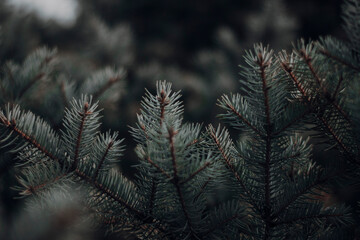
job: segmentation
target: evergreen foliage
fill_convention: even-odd
[[[316,42],[297,41],[291,53],[283,51],[278,54],[260,44],[255,44],[254,49],[246,52],[244,57],[246,65],[242,67],[239,93],[224,95],[217,102],[223,112],[219,117],[232,128],[240,131],[240,137],[235,142],[226,127],[188,123],[183,120],[184,110],[179,92],[173,92],[170,82],[158,81],[154,95],[148,91],[142,101],[136,124],[130,131],[137,144],[136,151],[139,161],[135,167],[137,171],[134,179],[126,178],[116,166],[123,154],[123,142],[117,132],[101,132],[100,112],[97,99],[115,101],[119,98],[115,87],[120,85],[126,71],[107,68],[79,84],[67,82],[57,68],[54,50],[40,49],[26,59],[21,66],[13,63],[5,63],[0,85],[2,109],[0,113],[0,147],[17,156],[10,160],[16,163],[17,189],[22,196],[30,195],[33,202],[51,199],[56,188],[66,193],[73,187],[84,193],[80,201],[96,224],[101,224],[114,231],[127,231],[141,239],[356,239],[359,221],[358,206],[328,200],[334,185],[359,184],[360,103],[359,90],[359,31],[356,24],[360,9],[358,0],[348,0],[344,6],[345,28],[350,41],[345,43],[330,37],[322,38]],[[34,112],[45,115],[47,121],[27,110],[36,100],[30,92],[36,90],[54,106],[58,106],[56,116],[50,114],[51,108],[34,108]],[[312,146],[336,152],[339,157],[325,161],[313,160]],[[222,198],[215,198],[219,191],[226,196]],[[61,126],[59,120],[65,108]],[[309,139],[317,140],[311,145]]]

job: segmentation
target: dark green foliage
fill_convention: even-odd
[[[234,181],[239,181],[242,191],[247,203],[252,207],[254,216],[259,219],[254,223],[258,230],[254,237],[259,239],[282,238],[286,236],[292,238],[297,237],[299,231],[315,240],[327,231],[331,231],[340,223],[350,224],[352,218],[345,207],[324,208],[322,203],[315,198],[320,192],[325,191],[324,184],[327,180],[336,176],[336,172],[329,165],[321,167],[311,161],[311,149],[303,138],[299,134],[292,135],[295,130],[294,117],[298,117],[298,114],[294,114],[292,104],[298,104],[299,94],[288,94],[288,81],[283,74],[283,69],[272,52],[260,45],[256,45],[253,52],[248,52],[245,57],[248,65],[243,71],[243,89],[248,91],[242,95],[223,96],[218,104],[228,112],[219,116],[236,127],[246,129],[246,137],[237,144],[237,153],[223,159],[234,174]],[[210,134],[215,142],[221,142],[213,128],[209,128]],[[310,78],[304,77],[305,84],[312,90]],[[308,106],[305,110],[308,114],[316,113]],[[222,150],[226,147],[219,145]],[[313,50],[308,46],[308,51]],[[300,62],[294,66],[300,66]],[[295,236],[290,236],[293,232]]]
[[[52,65],[54,52],[43,49],[30,56],[21,67],[10,63],[5,64],[1,83],[2,103],[6,103],[0,112],[0,146],[17,156],[13,158],[19,184],[16,188],[22,196],[31,195],[32,202],[44,202],[45,208],[57,188],[66,197],[71,188],[80,190],[80,205],[85,206],[79,213],[82,217],[85,211],[95,226],[102,225],[114,231],[126,231],[142,239],[353,239],[358,237],[356,227],[359,223],[358,204],[331,200],[334,186],[359,185],[360,134],[359,129],[360,119],[358,29],[354,23],[360,10],[358,1],[352,0],[345,5],[345,20],[350,42],[344,43],[329,37],[313,42],[298,41],[291,53],[283,51],[278,54],[258,43],[244,55],[246,66],[242,67],[239,93],[223,95],[217,103],[224,112],[218,117],[241,133],[235,142],[226,127],[188,123],[183,120],[184,110],[179,92],[174,92],[166,81],[157,81],[155,96],[147,91],[142,103],[136,126],[131,127],[131,133],[137,144],[135,151],[139,160],[136,166],[136,175],[132,180],[126,177],[116,168],[124,149],[118,133],[101,133],[99,104],[92,98],[113,101],[119,98],[113,88],[124,76],[124,70],[116,71],[108,68],[79,84],[63,81],[64,76]],[[18,103],[25,108],[31,107],[32,91],[41,89],[40,80],[49,83],[41,93],[53,102],[61,100],[59,111],[65,108],[61,127],[58,118],[62,113],[53,118],[55,129],[39,117],[28,111],[21,110]],[[322,161],[312,158],[312,147],[335,152],[338,157]],[[93,96],[83,95],[68,102],[69,97],[77,97],[86,92]],[[35,111],[48,113],[54,109],[40,110],[35,107]]]

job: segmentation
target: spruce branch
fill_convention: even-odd
[[[318,118],[323,124],[325,128],[330,134],[336,142],[339,147],[345,152],[347,156],[350,160],[352,162],[356,164],[360,164],[360,162],[356,161],[353,157],[350,151],[345,145],[342,140],[337,134],[334,130],[330,125],[328,121],[323,117],[322,116],[318,116]]]
[[[239,119],[247,125],[253,130],[260,135],[262,135],[258,129],[254,126],[245,118],[244,118],[242,114],[240,114],[230,102],[230,101],[227,96],[222,96],[222,102],[226,103],[226,105]],[[220,106],[222,106],[221,103]]]
[[[67,153],[69,154],[69,159],[72,170],[76,169],[80,163],[89,152],[91,152],[91,148],[92,144],[98,133],[98,129],[100,125],[99,118],[99,111],[97,111],[97,103],[92,104],[92,98],[85,95],[81,100],[75,100],[71,102],[72,109],[66,109],[64,119],[63,125],[65,129],[61,130],[62,136],[62,141]]]
[[[104,92],[110,88],[116,83],[122,79],[121,77],[113,77],[115,78],[110,78],[106,84],[104,86],[94,93],[94,95],[93,95],[95,99],[98,99]]]
[[[218,128],[216,132],[213,126],[209,125],[207,129],[213,142],[214,142],[216,147],[219,151],[224,162],[226,166],[231,172],[239,183],[246,194],[248,198],[249,197],[251,205],[260,213],[260,208],[256,203],[255,199],[253,197],[251,192],[246,185],[244,181],[240,176],[231,162],[232,162],[228,153],[226,153],[223,146],[227,146],[229,145],[228,140],[228,133],[224,130],[221,131],[220,126]],[[204,189],[207,184],[208,184],[208,180],[203,187]],[[219,137],[217,136],[221,136],[221,140]]]
[[[314,102],[315,96],[308,95],[307,91],[305,91],[305,88],[300,82],[294,73],[288,62],[285,59],[282,55],[281,62],[282,68],[290,77],[296,87],[301,94],[307,106],[307,111],[304,112],[304,116],[308,113],[315,112],[315,115],[330,135],[335,141],[340,148],[348,155],[350,161],[355,162],[352,158],[350,152],[342,141],[342,140],[334,130],[328,121],[324,117],[322,113],[317,113],[314,107]],[[312,58],[309,54],[314,54],[311,46],[303,46],[299,51],[307,66],[310,70],[312,75],[316,80],[320,88],[320,92],[324,97],[328,104],[332,105],[341,115],[347,122],[351,124],[351,120],[341,107],[337,104],[333,98],[331,99],[325,96],[330,96],[330,94],[322,84],[322,82],[312,63]],[[339,86],[342,81],[342,75],[339,80],[336,88],[334,94],[338,91]],[[324,111],[329,111],[328,109]],[[304,45],[304,42],[301,43]]]
[[[348,62],[343,59],[340,58],[332,54],[328,51],[324,49],[319,49],[318,52],[329,58],[330,58],[341,64],[350,68],[356,71],[356,72],[360,72],[360,68],[355,66]]]
[[[82,172],[79,170],[75,169],[74,171],[76,175],[77,176],[88,183],[96,188],[96,189],[110,197],[114,200],[119,203],[131,212],[135,214],[138,218],[143,219],[147,218],[146,217],[144,214],[129,204],[119,196],[114,193],[108,188],[97,181],[88,176],[83,172]]]
[[[300,54],[303,58],[311,73],[318,84],[320,88],[323,92],[326,92],[326,88],[325,90],[322,84],[322,81],[315,70],[313,65],[312,62],[312,57],[307,53],[306,49],[302,48],[301,50],[300,48]],[[311,49],[311,45],[309,48]]]
[[[332,99],[336,99],[337,96],[340,90],[340,87],[343,82],[344,79],[342,73],[339,78],[339,80],[337,84],[336,88],[333,94]]]
[[[258,54],[258,63],[260,68],[260,72],[262,83],[262,88],[264,96],[264,100],[266,119],[266,139],[265,162],[265,192],[265,211],[264,216],[266,224],[265,230],[265,234],[264,239],[268,239],[270,235],[270,230],[272,223],[271,212],[270,185],[270,176],[271,146],[272,130],[272,126],[270,114],[270,109],[268,91],[269,89],[267,85],[267,81],[265,71],[266,67],[271,63],[269,62],[265,62],[263,56],[260,51]]]
[[[310,107],[306,109],[300,114],[294,118],[281,128],[275,132],[274,131],[273,136],[277,136],[281,134],[291,127],[295,124],[302,120],[313,111]]]
[[[149,204],[149,214],[152,215],[153,213],[154,206],[155,202],[155,197],[157,189],[156,190],[157,186],[157,180],[156,178],[152,178],[152,183],[150,199]]]
[[[17,141],[15,149],[19,149],[18,144],[25,151],[21,158],[25,159],[29,157],[40,160],[39,155],[25,150],[31,148],[50,159],[50,162],[34,162],[34,165],[30,165],[24,173],[25,178],[19,178],[20,183],[25,189],[22,193],[27,195],[31,193],[35,193],[50,185],[60,181],[62,179],[70,177],[73,174],[83,181],[86,182],[95,189],[105,195],[117,202],[137,218],[143,224],[152,224],[159,221],[147,215],[136,208],[126,200],[121,198],[118,192],[108,187],[114,184],[113,180],[107,180],[109,177],[93,178],[94,169],[89,172],[83,164],[77,165],[75,169],[66,167],[68,162],[62,161],[63,157],[58,157],[60,147],[56,145],[59,141],[52,131],[49,126],[29,112],[25,113],[21,112],[17,106],[12,110],[8,107],[6,113],[0,112],[0,127],[7,130],[2,134],[8,134],[1,142],[9,142],[13,145],[15,140]],[[109,155],[118,156],[118,152],[114,153],[112,149],[108,147],[106,155],[100,160],[95,171],[98,176],[100,169],[105,162],[109,160]],[[87,104],[72,104],[79,109],[79,106],[84,106],[84,113],[88,113],[91,111],[95,114],[94,107]],[[122,141],[109,141],[113,147],[118,146]],[[50,141],[46,138],[48,137],[54,138]],[[32,136],[28,133],[35,133],[35,136]],[[78,110],[72,112],[79,114]],[[82,103],[86,103],[86,97]],[[9,116],[12,120],[8,120]],[[80,157],[80,153],[76,156]],[[49,164],[47,168],[45,164]],[[15,119],[17,119],[18,125]]]
[[[178,174],[177,164],[176,159],[174,141],[174,136],[178,133],[171,128],[169,128],[168,131],[169,136],[168,137],[170,146],[171,160],[172,158],[173,174],[174,174],[173,179],[173,183],[176,189],[182,208],[184,214],[186,218],[186,220],[189,226],[190,231],[192,238],[197,236],[196,235],[194,231],[191,220],[186,206],[183,194],[181,189],[180,180]]]
[[[26,96],[30,89],[34,89],[43,79],[51,79],[52,74],[55,72],[56,62],[56,50],[50,50],[46,48],[41,48],[36,50],[32,53],[25,59],[21,65],[13,64],[15,63],[9,62],[5,63],[3,67],[4,71],[4,75],[2,77],[2,82],[0,88],[3,94],[0,99],[3,103],[14,102],[24,102],[25,99],[30,99],[34,96]]]
[[[49,164],[35,164],[34,166],[28,167],[23,170],[21,176],[16,177],[21,186],[14,188],[20,192],[20,195],[26,196],[30,195],[34,195],[43,192],[45,188],[49,188],[56,183],[63,181],[69,176],[66,170],[61,168],[63,167],[60,164],[53,163]]]
[[[306,194],[311,193],[313,189],[318,187],[326,183],[330,180],[340,176],[344,174],[344,170],[340,170],[331,174],[322,176],[318,176],[315,180],[315,181],[310,182],[296,193],[289,198],[284,204],[279,207],[277,211],[276,210],[272,216],[277,217],[288,208],[290,207],[290,205]],[[315,175],[319,175],[319,173],[316,173],[317,169],[315,169]]]
[[[292,68],[287,60],[285,60],[283,55],[281,55],[280,58],[281,59],[280,61],[282,69],[288,74],[303,97],[305,99],[309,102],[311,101],[311,96],[308,96],[308,95],[305,90],[304,86],[302,86],[302,85],[295,75]]]
[[[306,220],[317,220],[315,219],[324,220],[325,218],[326,222],[329,218],[344,217],[349,214],[345,213],[341,213],[339,214],[318,214],[307,216],[297,218],[286,221],[277,222],[276,225],[289,224],[293,224],[297,222],[300,222]]]
[[[206,162],[204,165],[197,170],[191,174],[190,175],[189,177],[181,181],[180,184],[184,184],[190,181],[191,180],[197,175],[204,170],[209,166],[211,165],[211,162]]]
[[[63,160],[58,156],[59,144],[59,138],[55,133],[44,121],[39,118],[35,117],[31,112],[22,112],[18,106],[15,106],[12,110],[8,104],[5,113],[0,110],[0,122],[3,128],[2,133],[2,138],[1,143],[7,143],[1,147],[4,147],[12,144],[13,150],[17,152],[25,148],[29,144],[36,149],[46,156],[50,159],[57,162],[62,163]],[[19,137],[22,141],[17,142]],[[52,139],[48,142],[48,137]]]
[[[312,59],[307,53],[305,49],[301,49],[300,52],[304,59],[313,76],[318,84],[320,89],[324,96],[324,97],[328,102],[328,103],[333,105],[346,120],[350,123],[351,123],[351,120],[350,119],[343,109],[336,103],[335,98],[331,98],[331,95],[324,86],[323,87],[322,81],[319,76],[312,63]],[[334,94],[337,92],[337,88],[334,93]],[[341,81],[338,82],[341,83]]]
[[[116,102],[119,98],[121,94],[121,87],[125,78],[126,78],[127,72],[123,68],[117,69],[107,67],[103,69],[95,72],[88,78],[84,81],[80,87],[80,94],[91,94],[95,100],[98,100]]]
[[[301,218],[324,224],[319,220],[314,219],[310,220],[309,214],[301,210],[291,213],[292,209],[303,209],[306,203],[307,209],[311,209],[313,216],[319,216],[324,213],[315,203],[309,202],[313,191],[328,183],[332,178],[323,177],[322,172],[318,170],[319,166],[315,165],[309,160],[311,148],[306,147],[306,141],[301,140],[300,136],[290,137],[286,134],[290,128],[294,130],[294,124],[299,122],[308,115],[315,112],[315,116],[322,117],[317,111],[317,100],[312,94],[314,85],[307,83],[306,75],[302,75],[302,80],[298,80],[297,73],[292,69],[301,67],[296,59],[283,53],[274,61],[272,52],[256,44],[254,52],[247,52],[245,58],[248,66],[243,69],[242,75],[247,80],[242,89],[244,92],[242,97],[237,97],[234,101],[234,105],[242,103],[246,99],[247,104],[246,115],[251,116],[256,116],[256,126],[263,126],[263,134],[259,135],[254,131],[248,132],[244,141],[239,142],[238,153],[233,155],[238,167],[233,167],[234,171],[239,172],[238,168],[247,170],[241,170],[240,180],[247,181],[246,185],[259,200],[255,198],[251,199],[251,194],[247,192],[240,196],[239,200],[245,201],[254,207],[253,202],[262,206],[253,213],[261,222],[253,221],[259,234],[249,234],[255,237],[265,239],[276,238],[280,231],[286,232],[285,228],[276,223],[294,214]],[[294,221],[291,227],[300,228],[302,223],[304,227],[308,222]],[[231,125],[236,127],[241,124],[235,123],[238,119],[227,117]],[[287,79],[291,79],[296,90],[283,83]],[[299,113],[292,110],[292,106],[302,106],[303,110]],[[224,156],[229,149],[229,142],[225,150],[220,151]],[[212,130],[212,140],[221,143],[215,139],[216,134]],[[291,90],[289,95],[282,94],[282,91]],[[285,106],[284,110],[280,111],[277,105]],[[348,216],[345,210],[339,216]],[[307,47],[307,51],[312,51],[312,47]],[[295,70],[302,73],[302,68]],[[276,124],[279,119],[282,124]],[[313,65],[308,58],[308,63]],[[300,93],[301,99],[296,92]]]
[[[146,159],[148,162],[158,170],[165,176],[167,177],[165,178],[172,179],[172,177],[163,169],[151,160],[149,156],[147,156]]]
[[[194,199],[198,199],[204,192],[209,183],[211,183],[212,180],[213,182],[213,178],[210,177],[202,184],[198,193],[194,198]]]
[[[160,96],[158,96],[158,100],[160,105],[160,129],[161,127],[164,119],[165,109],[166,105],[168,104],[168,99],[167,101],[166,95],[163,89],[162,89],[160,93]]]
[[[244,109],[244,110],[248,109],[246,100],[244,99],[239,95],[231,95],[230,99],[227,95],[223,95],[219,101],[218,99],[218,106],[226,110],[231,110],[227,113],[229,114],[224,114],[218,115],[222,118],[227,119],[227,118],[232,119],[231,114],[230,116],[231,113],[235,115],[237,119],[238,118],[239,122],[243,123],[255,132],[260,135],[264,134],[256,127],[246,118],[245,119],[244,114],[240,113],[240,110]],[[234,125],[237,128],[238,124],[231,121],[230,123]],[[242,103],[235,106],[234,106],[233,102],[238,102]],[[254,116],[249,115],[253,118]]]
[[[302,39],[290,55],[284,51],[275,57],[272,50],[259,44],[245,54],[246,66],[242,67],[239,93],[224,95],[216,103],[225,111],[219,116],[236,129],[241,130],[239,139],[235,144],[226,128],[209,125],[203,131],[202,124],[183,123],[183,107],[180,93],[172,91],[171,84],[164,81],[157,82],[155,95],[146,90],[136,124],[130,131],[137,143],[136,152],[140,160],[136,167],[135,181],[130,180],[113,168],[123,154],[122,140],[118,140],[118,133],[100,133],[100,112],[93,100],[97,98],[116,98],[116,86],[120,86],[126,71],[106,68],[72,89],[67,89],[64,80],[56,87],[57,95],[67,107],[60,136],[45,122],[31,113],[21,111],[19,107],[11,103],[0,113],[0,144],[18,155],[16,169],[22,169],[18,177],[20,195],[33,195],[34,199],[55,187],[79,186],[87,192],[83,202],[95,217],[115,230],[127,230],[143,239],[335,239],[354,226],[358,213],[342,205],[324,203],[324,196],[329,196],[332,184],[351,183],[358,178],[360,133],[356,124],[360,118],[358,113],[359,83],[359,28],[356,23],[360,14],[360,5],[357,0],[348,0],[350,8],[345,11],[346,28],[351,42],[346,44],[329,38],[324,39],[319,43],[306,44]],[[9,63],[4,66],[4,81],[0,82],[1,102],[19,100],[24,102],[34,88],[54,70],[49,64],[53,53],[43,50],[30,57],[21,65]],[[329,162],[318,164],[312,161],[312,148],[308,140],[299,135],[309,130],[316,130],[315,137],[323,133],[328,137],[325,142],[336,148],[337,154],[349,161]],[[68,105],[68,97],[81,92],[92,93],[94,97],[82,96],[80,100],[73,100]],[[212,186],[225,186],[224,197],[215,196]]]
[[[24,87],[19,93],[18,98],[21,99],[30,88],[31,90],[31,87],[35,85],[38,81],[42,79],[45,75],[44,73],[40,73],[38,74],[28,82],[28,84],[24,86]]]
[[[207,231],[203,233],[203,237],[207,239],[216,237],[216,232],[220,233],[221,231],[221,236],[226,236],[231,239],[245,237],[249,237],[249,228],[250,228],[248,219],[252,217],[250,215],[247,211],[242,205],[242,204],[235,200],[233,200],[222,204],[215,209],[209,217],[211,219],[216,219],[216,221],[212,220],[209,222],[216,222],[216,225],[211,226]]]
[[[105,161],[110,149],[113,145],[114,144],[113,140],[110,140],[106,148],[105,152],[102,157],[97,167],[96,166],[95,172],[93,178],[94,179],[96,179],[98,176],[101,168]]]
[[[74,170],[76,169],[78,164],[79,158],[79,149],[80,147],[83,130],[86,117],[93,113],[88,111],[89,107],[89,103],[87,102],[85,102],[84,107],[84,109],[82,113],[80,113],[81,117],[81,119],[80,124],[76,141],[75,152],[75,154],[72,166],[71,168]]]

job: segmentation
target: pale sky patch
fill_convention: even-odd
[[[27,12],[35,12],[41,19],[47,20],[51,19],[56,21],[60,24],[66,26],[70,26],[75,23],[78,13],[78,8],[79,8],[77,0],[7,0],[8,5],[13,6],[18,9],[23,10]]]

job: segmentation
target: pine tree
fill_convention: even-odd
[[[298,41],[291,53],[283,51],[278,54],[260,44],[255,44],[254,49],[246,52],[244,57],[246,65],[241,68],[240,88],[238,93],[223,95],[217,103],[224,111],[219,117],[232,128],[239,131],[240,137],[234,140],[225,126],[214,127],[210,124],[205,128],[200,124],[184,122],[180,92],[173,92],[171,84],[164,81],[157,82],[155,95],[147,92],[142,102],[136,125],[131,128],[131,134],[137,142],[136,153],[139,159],[135,179],[129,179],[115,167],[123,154],[124,146],[117,132],[101,132],[100,112],[97,100],[107,92],[111,100],[117,99],[116,91],[111,93],[115,84],[122,80],[125,72],[106,69],[74,87],[65,83],[53,64],[54,51],[42,49],[30,56],[21,67],[12,63],[5,64],[0,89],[2,93],[1,102],[6,104],[0,112],[0,139],[1,147],[17,155],[10,160],[15,162],[18,184],[16,188],[22,196],[31,195],[32,202],[41,202],[54,196],[54,188],[65,194],[72,188],[78,189],[82,194],[80,202],[88,211],[94,224],[102,224],[114,231],[127,231],[141,239],[353,239],[357,237],[356,228],[359,222],[358,207],[342,203],[327,202],[327,198],[333,194],[333,187],[359,183],[359,120],[359,31],[356,23],[360,10],[360,5],[357,0],[348,0],[344,6],[345,28],[350,41],[345,43],[330,37],[307,43],[303,40]],[[29,93],[36,90],[56,102],[61,100],[64,112],[61,127],[57,119],[52,126],[28,110],[33,95]],[[313,160],[312,147],[318,147],[325,151],[324,147],[337,153],[339,157],[325,161]],[[35,112],[44,113],[47,120],[60,118],[63,112],[52,109],[39,110],[35,108]],[[43,91],[38,83],[47,80],[51,83]],[[227,196],[223,198],[215,198],[218,191]],[[312,145],[306,135],[316,140]],[[69,97],[76,97],[68,103]]]

